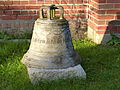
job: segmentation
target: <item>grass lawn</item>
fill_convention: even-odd
[[[18,42],[20,43],[12,42],[0,42],[0,90],[120,90],[120,48],[119,46],[115,47],[109,46],[105,46],[97,45],[90,41],[90,40],[85,39],[83,40],[77,41],[73,41],[75,49],[76,49],[81,56],[83,60],[83,61],[82,65],[85,70],[87,74],[87,78],[86,80],[82,80],[78,78],[74,78],[65,80],[60,80],[48,82],[46,81],[42,82],[38,85],[33,86],[30,82],[27,72],[26,68],[20,61],[24,54],[28,49],[29,47],[29,43],[27,42]]]

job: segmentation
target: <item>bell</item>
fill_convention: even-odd
[[[28,70],[29,76],[31,80],[32,83],[35,84],[41,80],[43,79],[48,80],[54,80],[58,79],[63,78],[77,77],[86,78],[86,74],[81,66],[79,61],[81,61],[79,56],[78,53],[76,53],[73,46],[71,37],[69,27],[68,21],[64,18],[64,10],[62,6],[58,6],[52,5],[50,6],[41,6],[39,12],[40,12],[39,17],[35,22],[32,38],[31,42],[30,47],[26,54],[23,56],[22,63],[25,64]]]

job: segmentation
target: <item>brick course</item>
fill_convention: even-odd
[[[39,14],[38,16],[40,6],[44,4],[45,5],[49,5],[54,4],[63,6],[65,11],[65,16],[64,14],[65,18],[66,18],[71,21],[72,20],[74,20],[73,24],[74,22],[75,24],[78,20],[78,19],[82,21],[77,23],[82,26],[81,27],[88,24],[85,23],[87,23],[86,21],[87,13],[86,15],[87,11],[86,12],[87,8],[87,0],[3,0],[1,1],[0,2],[0,28],[6,31],[10,30],[11,27],[11,30],[15,30],[15,29],[19,31],[18,29],[22,30],[23,31],[25,31],[26,27],[25,30],[23,26],[24,25],[18,24],[16,29],[16,27],[13,27],[16,23],[16,21],[20,23],[24,23],[25,22],[21,22],[24,20],[28,22],[31,22],[33,24],[32,22],[34,22],[38,17],[39,19]],[[8,20],[11,21],[11,26],[10,24],[8,29],[8,27],[4,27],[6,26],[10,23],[6,21]],[[30,31],[32,30],[28,28],[32,28],[33,25],[29,25],[27,27]],[[76,27],[74,26],[73,26],[74,28]],[[3,22],[4,20],[4,24]],[[14,25],[12,25],[13,23]],[[22,29],[23,27],[23,30]]]
[[[13,30],[18,30],[18,31],[22,30],[22,32],[26,30],[27,28],[30,32],[32,30],[33,22],[39,17],[38,12],[39,14],[39,9],[42,4],[47,5],[49,5],[54,4],[63,6],[65,11],[65,18],[69,20],[70,22],[71,27],[75,29],[79,27],[85,30],[87,25],[88,25],[88,37],[92,38],[94,42],[100,43],[103,42],[98,39],[100,38],[104,38],[105,34],[108,36],[109,33],[114,33],[118,35],[119,35],[120,31],[120,9],[120,0],[4,0],[0,1],[0,26],[1,30],[4,30],[8,31]],[[25,28],[24,24],[25,25],[27,26]],[[24,25],[22,25],[23,23]]]
[[[88,0],[90,1],[89,8],[90,6],[89,11],[89,16],[90,18],[88,20],[88,38],[89,36],[92,40],[93,38],[93,41],[99,44],[100,43],[106,43],[110,38],[110,33],[113,33],[119,36],[120,36],[120,10],[119,3],[120,5],[120,0]],[[91,26],[91,22],[93,26],[94,24],[95,26],[96,27],[92,26],[91,28],[90,24]],[[94,33],[91,33],[93,29]]]

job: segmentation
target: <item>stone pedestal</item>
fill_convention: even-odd
[[[64,69],[43,69],[31,68],[27,68],[28,70],[29,76],[31,80],[32,83],[35,84],[42,80],[50,80],[65,79],[75,77],[80,77],[78,78],[85,79],[86,78],[86,74],[80,64],[73,67],[71,67]]]

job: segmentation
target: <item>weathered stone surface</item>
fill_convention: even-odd
[[[33,84],[35,84],[42,80],[51,80],[62,79],[60,78],[65,79],[75,77],[80,77],[81,79],[85,79],[86,78],[86,74],[80,64],[76,66],[63,69],[44,69],[30,68],[28,66],[28,70],[29,76]]]
[[[88,29],[88,35],[87,33],[88,38],[92,39],[92,41],[98,44],[106,44],[110,39],[111,41],[111,37],[112,38],[110,34],[97,34],[96,31],[89,27],[88,26],[89,31]]]

